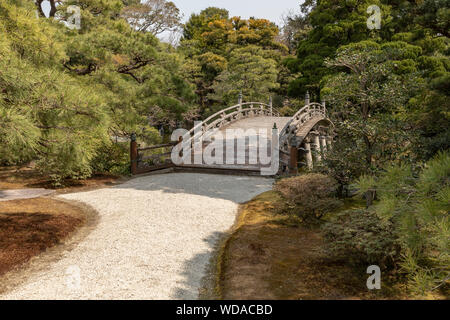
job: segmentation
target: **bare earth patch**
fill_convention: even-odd
[[[49,178],[41,174],[31,167],[0,167],[0,190],[5,190],[24,189],[35,188],[56,189]],[[69,179],[64,181],[64,188],[58,189],[58,193],[66,193],[71,192],[84,191],[106,186],[110,186],[120,182],[119,176],[104,174],[96,174],[92,178],[80,180],[73,180]]]
[[[224,245],[219,260],[219,294],[224,299],[242,300],[249,299],[285,299],[294,300],[305,299],[309,300],[344,299],[408,299],[401,287],[394,287],[389,283],[389,279],[384,279],[382,290],[378,291],[368,291],[366,284],[368,276],[364,270],[356,270],[348,266],[343,262],[334,261],[328,258],[324,249],[325,243],[321,235],[320,231],[303,227],[288,217],[277,215],[275,208],[281,199],[275,192],[270,191],[241,206],[240,218],[233,232]]]
[[[0,276],[27,262],[33,257],[38,255],[47,249],[58,244],[74,232],[77,228],[83,224],[85,220],[85,216],[82,210],[78,207],[65,202],[47,198],[35,198],[37,199],[6,201],[0,203]]]

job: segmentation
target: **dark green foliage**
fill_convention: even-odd
[[[325,223],[322,229],[328,244],[328,250],[331,257],[345,260],[353,264],[366,266],[373,265],[378,265],[384,268],[394,267],[398,262],[400,258],[400,243],[391,223],[380,219],[373,211],[359,210],[351,210],[342,212],[335,217],[333,217],[333,221]]]
[[[252,18],[245,20],[238,17],[229,17],[227,10],[212,7],[204,10],[199,14],[193,14],[184,27],[184,35],[181,41],[179,50],[184,53],[187,59],[184,67],[191,81],[196,84],[198,100],[203,118],[227,105],[236,103],[240,91],[242,90],[245,102],[255,99],[259,101],[268,101],[270,94],[286,95],[287,87],[292,78],[289,70],[283,65],[283,58],[288,52],[287,47],[278,41],[279,29],[275,24],[265,19]]]
[[[386,171],[378,177],[361,177],[358,184],[361,195],[368,190],[377,190],[379,201],[371,209],[384,224],[389,224],[401,247],[401,259],[396,262],[406,275],[411,285],[412,290],[422,293],[444,286],[449,275],[450,269],[450,216],[450,152],[440,153],[425,165],[423,169],[417,175],[411,167],[406,165],[389,167]]]
[[[127,175],[130,171],[130,158],[129,154],[130,150],[129,142],[124,142],[122,143],[113,143],[101,145],[98,151],[98,156],[93,159],[93,170],[96,172],[108,172],[113,174],[122,175]]]
[[[419,173],[415,173],[410,166],[392,166],[377,177],[364,176],[359,179],[358,184],[360,196],[369,190],[376,190],[379,201],[367,210],[352,210],[343,212],[324,225],[323,229],[331,256],[339,258],[344,257],[354,264],[377,265],[390,269],[395,268],[405,275],[410,285],[410,289],[420,294],[445,287],[450,271],[450,216],[450,153],[439,153],[433,160],[429,161]]]
[[[146,143],[159,142],[160,138],[154,126],[159,125],[174,126],[174,121],[188,118],[182,115],[192,112],[195,97],[190,83],[186,81],[181,71],[183,58],[167,45],[162,44],[152,34],[134,31],[119,15],[123,7],[122,1],[67,1],[57,7],[56,18],[65,19],[66,7],[72,3],[81,7],[82,21],[81,30],[70,30],[57,20],[36,17],[36,8],[31,1],[7,1],[0,2],[0,164],[18,164],[35,159],[38,169],[59,183],[66,178],[87,178],[97,171],[107,170],[125,172],[125,154],[118,145],[114,145],[117,138],[122,139],[136,131],[140,140]]]
[[[411,140],[417,139],[417,133],[408,130],[409,124],[401,114],[410,101],[410,97],[424,89],[424,84],[417,76],[417,67],[414,63],[410,64],[411,58],[417,57],[421,51],[420,47],[414,46],[399,42],[391,42],[380,45],[372,41],[363,41],[338,48],[336,59],[326,61],[327,65],[342,71],[337,74],[326,78],[322,93],[332,110],[331,116],[335,124],[336,146],[328,153],[324,160],[325,170],[343,186],[347,185],[364,173],[375,172],[394,161],[414,161],[416,155],[412,147]]]
[[[309,174],[280,180],[275,185],[274,190],[278,191],[286,201],[286,207],[282,209],[286,213],[295,215],[302,219],[305,223],[317,223],[325,214],[338,208],[343,204],[335,198],[336,194],[336,183],[330,178],[324,175],[318,174]]]
[[[341,0],[337,1],[323,0],[317,2],[308,16],[308,21],[311,26],[311,30],[306,37],[299,42],[297,53],[297,62],[291,66],[293,72],[299,72],[303,75],[291,83],[289,91],[290,95],[296,97],[303,97],[308,89],[315,97],[319,96],[321,86],[320,83],[322,78],[331,73],[324,65],[324,60],[334,55],[339,46],[368,39],[371,35],[367,28],[366,21],[369,16],[366,12],[368,5],[377,4],[382,7],[385,19],[389,19],[389,10],[377,1],[347,1]]]

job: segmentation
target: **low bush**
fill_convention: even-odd
[[[354,263],[374,264],[387,267],[397,267],[407,278],[411,291],[421,294],[439,289],[449,290],[450,268],[450,152],[440,152],[436,157],[424,165],[422,170],[418,171],[407,165],[390,166],[379,176],[362,176],[358,182],[359,194],[363,195],[370,190],[376,191],[379,200],[366,210],[356,210],[344,212],[322,227],[332,255],[347,259]]]
[[[123,175],[129,174],[130,170],[129,142],[125,142],[123,143],[118,143],[104,144],[98,149],[96,158],[94,160],[93,171],[96,173],[110,173],[114,174]]]
[[[400,258],[400,243],[391,223],[380,219],[374,211],[366,210],[348,210],[339,214],[329,222],[325,223],[322,228],[326,239],[328,243],[328,251],[330,256],[334,258],[342,258],[351,263],[357,265],[378,265],[383,268],[391,268],[395,266]]]
[[[308,174],[280,180],[276,183],[275,190],[279,192],[285,201],[285,206],[281,210],[286,213],[297,215],[303,222],[316,222],[321,219],[323,215],[340,207],[343,203],[335,198],[337,185],[335,181],[327,176],[319,174]]]

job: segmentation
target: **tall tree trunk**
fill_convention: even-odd
[[[56,13],[57,10],[55,0],[49,0],[50,4],[51,7],[49,16],[52,17],[54,17]]]
[[[373,162],[372,144],[371,143],[368,136],[367,135],[363,135],[363,139],[366,146],[366,150],[365,154],[366,158],[366,161],[369,167],[371,167]]]

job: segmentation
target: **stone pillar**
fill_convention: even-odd
[[[327,151],[327,143],[326,138],[325,136],[321,136],[320,139],[321,148],[323,153],[326,153]]]
[[[314,144],[315,150],[317,153],[317,160],[319,163],[322,159],[321,154],[320,141],[319,134],[315,133],[317,134],[314,134]]]
[[[308,138],[305,142],[305,147],[306,153],[305,158],[306,156],[306,162],[309,170],[313,169],[313,160],[312,153],[311,144],[309,139]]]
[[[309,91],[307,91],[305,99],[305,105],[309,105],[310,103],[310,96]]]

